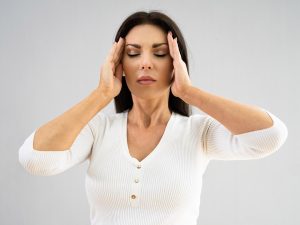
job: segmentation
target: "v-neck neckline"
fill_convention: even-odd
[[[128,118],[128,111],[127,109],[124,113],[122,124],[122,137],[123,147],[125,155],[131,162],[140,164],[144,164],[149,161],[158,153],[161,148],[161,147],[168,137],[169,133],[172,128],[176,114],[175,112],[172,112],[169,120],[167,123],[166,127],[161,138],[159,142],[155,147],[145,158],[140,161],[134,157],[130,155],[128,144],[127,134],[128,134],[127,130]]]

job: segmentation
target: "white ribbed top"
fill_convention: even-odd
[[[277,117],[269,113],[274,123],[272,127],[239,135],[233,135],[223,126],[219,122],[208,116],[202,115],[193,115],[187,118],[173,112],[164,133],[159,143],[151,153],[141,162],[130,156],[127,144],[127,120],[128,111],[112,115],[99,113],[84,127],[69,150],[63,151],[38,151],[33,148],[33,139],[35,131],[27,138],[19,150],[19,160],[26,170],[32,174],[45,176],[58,174],[88,159],[89,165],[86,176],[86,190],[90,208],[91,225],[196,225],[198,217],[203,174],[210,160],[235,160],[258,159],[269,155],[278,150],[287,138],[287,128]]]

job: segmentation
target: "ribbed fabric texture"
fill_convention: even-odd
[[[210,160],[236,160],[257,159],[265,157],[277,151],[287,138],[287,128],[277,117],[268,112],[274,122],[272,127],[239,135],[233,135],[223,126],[219,122],[208,116],[200,115],[193,115],[187,118],[173,112],[164,133],[159,143],[151,153],[141,162],[130,156],[127,144],[127,119],[128,111],[119,114],[107,115],[99,113],[84,127],[69,150],[65,151],[38,151],[33,148],[33,140],[35,131],[27,138],[19,150],[19,160],[26,170],[32,174],[46,176],[60,173],[86,160],[90,161],[86,177],[86,190],[90,208],[91,225],[196,225],[198,217],[203,174]]]

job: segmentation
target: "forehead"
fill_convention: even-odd
[[[154,43],[167,42],[167,35],[160,27],[153,25],[148,24],[144,24],[142,25],[138,25],[132,28],[129,32],[125,38],[126,42],[126,44],[129,43],[134,43],[143,45],[144,44],[150,44]]]

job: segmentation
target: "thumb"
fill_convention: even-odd
[[[175,70],[173,69],[171,77],[171,83],[173,83],[175,79]]]
[[[117,67],[116,69],[115,76],[121,81],[122,80],[122,76],[123,70],[121,62]]]

